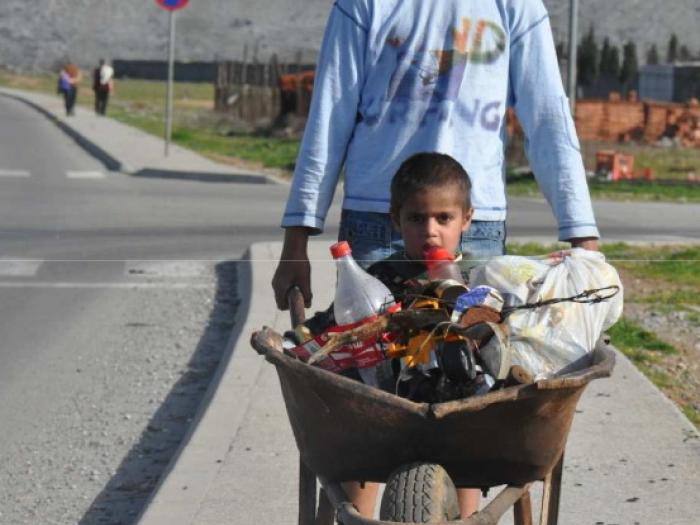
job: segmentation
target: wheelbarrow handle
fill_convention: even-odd
[[[292,328],[294,328],[305,320],[305,307],[303,294],[298,286],[292,286],[287,293],[287,299],[289,307]]]

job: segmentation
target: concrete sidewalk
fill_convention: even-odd
[[[239,277],[244,305],[229,344],[228,362],[223,362],[216,382],[188,440],[137,523],[143,525],[295,524],[297,511],[297,454],[274,369],[253,351],[249,344],[250,333],[266,324],[281,332],[289,327],[288,313],[276,312],[269,285],[281,246],[277,243],[253,244]],[[595,380],[587,389],[578,409],[567,447],[560,524],[695,525],[699,523],[697,493],[700,488],[700,436],[680,411],[620,354],[612,379]],[[334,286],[333,264],[325,244],[310,244],[315,308],[325,307],[332,298]],[[502,522],[513,523],[510,515]]]
[[[220,182],[275,183],[280,181],[271,175],[240,169],[213,161],[194,152],[171,143],[168,157],[164,155],[164,140],[119,122],[111,118],[98,116],[92,111],[76,105],[74,116],[66,117],[62,97],[0,87],[0,95],[17,100],[34,108],[52,121],[87,151],[105,165],[106,169],[140,177],[212,180]]]

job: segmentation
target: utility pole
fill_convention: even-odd
[[[168,54],[167,89],[165,108],[165,123],[164,138],[165,148],[164,153],[167,158],[172,134],[173,91],[174,71],[175,37],[175,11],[188,6],[189,0],[154,0],[163,9],[169,11],[169,31]]]
[[[576,115],[575,114],[577,78],[577,71],[578,15],[578,0],[570,0],[569,25],[569,42],[567,84],[567,91],[569,99],[572,116]]]
[[[169,146],[172,134],[172,120],[173,98],[174,64],[175,30],[175,20],[176,12],[173,10],[169,10],[169,35],[168,58],[168,72],[167,87],[166,106],[165,111],[166,115],[165,138],[165,149],[164,153],[167,158],[169,152]]]

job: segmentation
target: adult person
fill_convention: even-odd
[[[74,115],[74,108],[77,100],[78,86],[82,78],[82,75],[79,67],[74,62],[67,62],[62,68],[59,74],[58,89],[64,98],[64,103],[67,117]]]
[[[462,246],[475,258],[502,253],[505,239],[504,143],[506,106],[514,107],[528,139],[527,152],[533,171],[558,220],[560,239],[595,250],[597,234],[577,138],[561,82],[547,12],[540,0],[490,0],[482,3],[451,0],[438,4],[417,0],[389,3],[376,0],[337,0],[331,12],[319,58],[312,105],[282,225],[286,230],[282,254],[273,282],[278,308],[286,308],[285,291],[298,284],[309,306],[311,301],[310,268],[306,251],[308,236],[321,231],[342,167],[345,171],[345,192],[339,238],[349,240],[358,259],[368,264],[387,255],[399,244],[398,232],[392,232],[389,215],[389,181],[399,164],[409,156],[420,151],[437,151],[453,155],[473,177],[474,220]]]
[[[552,208],[559,226],[558,239],[596,250],[598,237],[577,137],[561,81],[548,15],[541,0],[427,1],[336,0],[330,15],[318,60],[312,104],[282,224],[285,229],[284,246],[272,284],[278,308],[286,309],[286,292],[294,285],[299,286],[309,307],[312,297],[307,246],[309,236],[321,232],[342,168],[345,174],[343,207],[339,237],[350,242],[355,256],[367,265],[401,247],[399,233],[392,231],[389,213],[389,180],[402,161],[419,151],[435,151],[453,156],[473,178],[472,200],[475,210],[473,223],[463,238],[462,249],[477,258],[500,254],[504,251],[506,206],[504,175],[505,115],[508,105],[514,108],[527,137],[526,150],[537,181]]]
[[[104,59],[100,59],[98,66],[93,71],[93,89],[95,96],[95,112],[99,115],[105,115],[110,94],[113,90],[113,84],[114,70]]]

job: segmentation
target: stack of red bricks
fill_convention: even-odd
[[[700,102],[696,99],[691,99],[687,104],[670,103],[650,101],[639,101],[635,92],[631,92],[624,101],[617,93],[613,93],[608,100],[600,100],[586,99],[577,101],[575,123],[579,139],[589,141],[615,142],[642,141],[653,144],[666,137],[685,147],[700,147]],[[510,136],[523,133],[512,109],[507,113],[507,129]]]
[[[608,100],[582,100],[577,102],[576,125],[579,138],[583,140],[614,141],[626,142],[633,140],[643,140],[649,143],[655,143],[663,137],[667,137],[686,147],[700,147],[700,104],[694,99],[685,104],[645,101],[639,102],[634,91],[624,101],[614,92]]]

